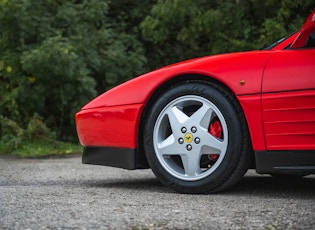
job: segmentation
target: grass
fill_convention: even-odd
[[[27,142],[24,142],[18,145],[20,146],[16,148],[9,151],[4,149],[1,149],[1,145],[0,148],[0,154],[5,155],[3,154],[8,154],[17,156],[25,158],[36,158],[52,156],[63,156],[73,154],[77,154],[82,153],[83,149],[83,147],[82,146],[78,144],[68,143],[57,141],[42,141],[44,140],[38,141]]]

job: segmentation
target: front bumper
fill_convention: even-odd
[[[100,165],[109,166],[127,169],[132,170],[138,168],[136,154],[136,150],[134,149],[121,148],[105,147],[85,147],[84,150],[82,158],[82,163],[87,164]]]
[[[80,142],[83,146],[94,146],[111,147],[135,149],[138,144],[138,130],[141,113],[143,104],[134,104],[130,105],[125,105],[88,109],[82,110],[76,114],[76,126],[78,135]]]

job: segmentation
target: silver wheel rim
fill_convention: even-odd
[[[177,98],[166,105],[159,115],[154,126],[153,137],[153,142],[156,155],[162,167],[171,175],[179,179],[187,181],[194,181],[202,179],[213,173],[220,165],[226,153],[228,142],[228,131],[226,122],[220,110],[212,103],[208,100],[202,97],[193,95],[188,95]],[[209,132],[209,128],[214,118],[220,122],[223,135],[219,138],[213,135]],[[216,156],[215,161],[209,156]]]

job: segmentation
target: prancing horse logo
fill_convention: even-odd
[[[193,135],[189,133],[185,134],[184,138],[187,143],[191,143],[193,140]]]

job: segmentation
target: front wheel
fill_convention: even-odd
[[[247,128],[245,120],[236,100],[230,93],[215,84],[209,85],[198,83],[188,83],[175,86],[159,98],[149,112],[145,128],[144,137],[145,151],[150,167],[160,181],[175,190],[184,193],[208,193],[222,190],[231,186],[240,180],[247,170],[249,166],[249,156],[248,151],[249,141]]]

